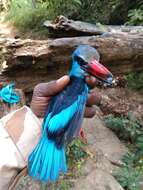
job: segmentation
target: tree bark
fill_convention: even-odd
[[[106,34],[106,35],[78,37],[65,38],[44,40],[28,40],[0,39],[0,47],[2,54],[0,81],[4,83],[11,81],[15,81],[18,88],[22,88],[26,92],[32,92],[33,86],[40,82],[43,82],[55,79],[67,73],[70,67],[71,57],[72,52],[78,45],[83,44],[88,44],[97,48],[101,56],[101,62],[106,66],[112,71],[114,75],[119,74],[123,74],[128,73],[131,71],[139,71],[143,69],[143,35],[117,34]]]

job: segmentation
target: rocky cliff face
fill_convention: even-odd
[[[114,75],[127,73],[131,71],[139,70],[143,70],[143,36],[141,31],[143,31],[143,27],[137,28],[107,27],[105,32],[104,32],[93,25],[90,26],[86,23],[76,22],[69,20],[63,21],[58,21],[58,23],[50,26],[50,32],[52,30],[53,34],[57,37],[57,32],[62,33],[61,38],[57,38],[45,40],[36,40],[26,39],[24,40],[20,39],[8,38],[4,36],[0,36],[0,81],[6,83],[12,81],[16,82],[17,87],[22,89],[26,92],[31,92],[33,88],[37,83],[51,80],[56,79],[62,75],[67,73],[70,67],[72,51],[80,44],[88,44],[97,48],[100,53],[101,57],[101,62],[105,65],[110,68]],[[76,34],[81,34],[82,36],[75,37],[73,30],[77,32]],[[70,37],[63,37],[70,33]],[[88,34],[89,36],[85,36]]]

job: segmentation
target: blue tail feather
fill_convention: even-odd
[[[59,173],[64,172],[62,173],[66,173],[67,171],[66,161],[65,156],[65,152],[64,148],[60,149],[57,149],[55,146],[55,150],[54,154],[55,156],[53,162],[53,168],[51,170],[51,177],[49,177],[53,180],[51,181],[56,181],[59,176]]]
[[[52,165],[52,161],[54,156],[54,151],[53,153],[54,149],[53,144],[51,142],[50,140],[48,143],[47,149],[48,147],[48,151],[46,151],[45,155],[42,156],[46,156],[42,158],[43,162],[41,164],[41,168],[40,179],[43,181],[47,181],[49,178]]]
[[[43,131],[43,134],[45,132],[46,128],[47,127],[51,117],[52,113],[49,113],[47,117],[45,117],[44,122],[42,127]]]
[[[62,148],[61,157],[60,167],[60,171],[63,171],[65,174],[67,171],[67,165],[63,163],[66,163],[66,157],[64,148]]]
[[[39,171],[41,156],[41,149],[44,144],[44,142],[42,138],[40,142],[34,150],[29,157],[29,167],[28,165],[29,169],[29,174],[34,177],[36,177]]]
[[[64,172],[65,173],[67,169],[65,156],[65,152],[64,148],[58,149],[56,146],[55,142],[50,140],[45,136],[43,136],[41,140],[35,149],[31,154],[29,157],[29,173],[32,177],[37,178],[38,178],[43,181],[49,181],[47,180],[55,181],[58,177],[60,172]]]
[[[51,180],[54,181],[58,178],[59,174],[59,156],[61,155],[58,153],[62,151],[55,148],[57,147],[54,148],[54,153],[52,153],[56,156],[53,157],[53,161],[51,162],[53,162],[51,170],[50,175]]]

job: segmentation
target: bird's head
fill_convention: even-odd
[[[113,76],[111,72],[105,67],[101,64],[99,62],[100,56],[97,50],[94,48],[88,45],[81,45],[77,47],[77,49],[73,52],[72,59],[72,68],[70,74],[72,76],[76,76],[82,78],[84,78],[86,74],[89,74],[95,77],[99,80],[105,83],[112,84]]]

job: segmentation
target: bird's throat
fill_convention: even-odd
[[[70,73],[69,74],[70,76],[74,76],[80,78],[84,78],[85,77],[85,73],[84,70],[82,70],[80,66],[79,66],[77,62],[73,61],[72,67]]]

